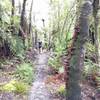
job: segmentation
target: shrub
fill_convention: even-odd
[[[22,93],[22,94],[27,92],[28,90],[28,88],[29,86],[23,82],[14,80],[13,80],[8,83],[2,86],[2,91],[13,92],[18,93]]]
[[[48,62],[49,66],[53,67],[54,69],[59,70],[60,67],[62,66],[59,58],[57,57],[53,57],[55,58],[50,58]]]
[[[15,37],[11,37],[10,41],[10,45],[11,49],[15,55],[16,54],[18,56],[23,55],[25,51],[24,52],[24,47],[22,39],[16,36]]]
[[[15,80],[13,80],[3,86],[2,87],[3,92],[4,91],[11,92],[16,90],[16,87],[14,86]]]
[[[96,68],[98,68],[96,64],[91,61],[92,60],[87,59],[87,62],[85,62],[84,70],[83,71],[83,75],[85,78],[89,75],[92,75],[96,73],[98,69]]]
[[[28,85],[20,81],[18,82],[17,80],[14,85],[16,88],[15,92],[18,93],[27,93],[28,89]]]
[[[62,85],[58,88],[57,93],[62,96],[66,96],[66,92],[65,85]]]
[[[33,79],[33,69],[31,64],[29,63],[23,63],[19,65],[18,64],[17,69],[15,73],[15,77],[19,79],[19,80],[23,80],[25,82],[29,84],[31,84]]]

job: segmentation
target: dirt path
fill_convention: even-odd
[[[48,65],[47,67],[48,57],[49,57],[47,53],[42,53],[44,54],[39,54],[37,57],[36,65],[35,66],[36,70],[35,71],[36,77],[34,82],[33,83],[29,97],[29,100],[52,100],[50,94],[47,89],[46,89],[44,80],[45,80],[48,74]]]

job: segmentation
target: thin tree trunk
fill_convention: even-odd
[[[20,0],[19,1],[19,14],[21,14],[21,4]]]
[[[30,9],[29,20],[29,35],[31,33],[32,23],[32,12],[33,4],[33,0],[32,0]]]
[[[37,50],[37,41],[38,35],[37,34],[37,30],[35,30],[35,46]]]
[[[12,0],[12,8],[11,21],[11,25],[12,33],[16,32],[15,31],[14,25],[14,21],[15,9],[15,0]]]
[[[99,25],[100,21],[100,17],[99,13],[100,13],[99,9],[99,5],[100,1],[99,0],[95,0],[93,6],[93,13],[94,21],[95,35],[95,44],[96,52],[95,50],[96,54],[96,62],[99,66],[100,64],[100,49],[99,40],[100,36],[99,34],[100,30],[99,32],[100,26],[99,27],[100,23]]]
[[[25,13],[26,1],[28,0],[24,0],[23,3],[22,11],[21,15],[20,24],[19,34],[18,35],[22,37],[23,37],[24,32],[23,34],[24,31],[25,33],[24,29],[24,23],[25,17]],[[23,29],[23,33],[22,31]]]

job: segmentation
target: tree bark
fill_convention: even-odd
[[[33,0],[32,0],[30,9],[29,20],[29,35],[31,33],[32,23],[31,24],[32,20],[32,10],[33,4]]]
[[[11,14],[12,12],[11,17],[11,30],[13,34],[15,32],[14,21],[15,9],[15,0],[12,0],[12,10]]]
[[[21,14],[21,7],[22,9],[21,4],[20,0],[19,1],[19,14]]]
[[[74,39],[71,47],[70,54],[71,52],[70,65],[69,75],[68,94],[68,98],[66,99],[71,100],[82,100],[81,93],[80,80],[81,82],[81,75],[84,64],[84,45],[87,40],[89,32],[89,16],[91,15],[92,11],[92,1],[90,0],[84,0],[84,4],[83,2],[80,13],[79,22],[79,29],[78,28],[78,26],[75,27],[75,33],[73,39]],[[78,31],[78,30],[80,29],[80,31]]]
[[[23,37],[24,33],[25,35],[24,31],[25,33],[24,26],[25,14],[26,1],[28,0],[24,0],[23,3],[22,11],[21,16],[20,23],[19,34],[18,35],[22,37]]]
[[[38,39],[37,41],[38,37],[37,30],[35,30],[35,46],[37,50],[37,43]]]

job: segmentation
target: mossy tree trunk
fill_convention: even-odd
[[[80,84],[81,80],[82,70],[84,66],[84,45],[87,40],[89,32],[89,16],[91,15],[92,9],[92,3],[94,3],[90,0],[84,0],[84,1],[81,8],[80,13],[79,22],[79,26],[77,26],[75,28],[75,33],[73,39],[73,41],[70,53],[71,53],[70,63],[69,78],[68,91],[68,95],[67,99],[70,100],[82,100],[81,93],[81,89]],[[79,27],[79,30],[78,28]]]

